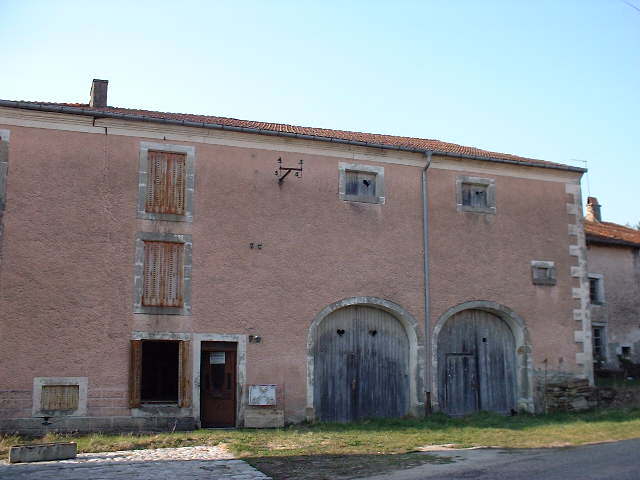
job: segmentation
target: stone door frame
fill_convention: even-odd
[[[420,394],[423,390],[423,381],[425,369],[424,341],[417,322],[410,313],[399,305],[387,300],[376,297],[364,296],[347,298],[331,304],[324,308],[316,315],[309,328],[307,343],[307,397],[306,416],[308,421],[315,421],[314,400],[315,379],[314,374],[314,353],[317,328],[324,318],[336,310],[351,306],[366,306],[380,309],[389,313],[398,320],[405,330],[409,341],[409,414],[416,416],[422,415],[424,408],[424,401]]]
[[[534,412],[533,385],[533,372],[532,347],[530,337],[524,320],[512,310],[503,305],[489,301],[476,300],[462,303],[449,309],[439,317],[433,329],[431,349],[431,372],[438,372],[438,337],[447,320],[456,314],[466,310],[481,310],[494,314],[503,320],[509,327],[515,339],[516,377],[516,391],[517,407],[519,411]],[[438,375],[432,375],[432,407],[436,410],[440,410],[438,392],[439,388],[438,381]]]

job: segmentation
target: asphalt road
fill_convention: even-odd
[[[440,456],[453,458],[454,463],[444,464],[426,464],[419,467],[372,477],[366,480],[526,480],[640,480],[640,439],[574,447],[546,449],[520,449],[516,450],[484,449],[429,452]]]

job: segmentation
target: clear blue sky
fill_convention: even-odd
[[[50,1],[0,0],[0,99],[87,102],[92,78],[109,79],[109,105],[166,111],[207,114],[285,123],[430,138],[581,166],[574,159],[588,160],[590,192],[603,204],[603,218],[619,223],[640,222],[638,193],[640,118],[640,0],[613,0],[579,0],[301,1],[176,2],[150,1]],[[586,199],[587,180],[582,187]]]

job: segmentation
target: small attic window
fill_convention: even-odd
[[[339,165],[339,196],[341,200],[354,202],[373,203],[383,204],[385,202],[384,191],[384,168],[375,166],[358,164],[349,164],[341,162]]]
[[[477,177],[461,176],[456,181],[457,187],[456,191],[458,211],[481,213],[496,213],[495,184],[495,179]]]
[[[366,172],[350,171],[345,171],[346,179],[346,194],[349,195],[376,198],[376,174]]]
[[[462,205],[465,206],[480,208],[487,208],[487,185],[478,185],[463,183],[462,186]]]
[[[532,277],[532,281],[534,285],[556,285],[556,270],[554,262],[548,261],[532,261],[531,264]]]

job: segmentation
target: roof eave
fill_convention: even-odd
[[[598,244],[629,247],[640,248],[640,243],[636,242],[629,241],[621,239],[615,239],[595,234],[590,233],[586,233],[586,244]]]
[[[588,169],[573,166],[556,164],[540,164],[533,162],[504,159],[488,156],[472,155],[428,149],[359,141],[289,132],[283,132],[258,128],[233,126],[216,123],[199,122],[152,117],[143,115],[111,112],[107,112],[97,109],[59,105],[8,100],[0,100],[0,107],[23,109],[56,113],[72,114],[90,116],[96,118],[110,118],[134,121],[138,121],[231,131],[264,135],[312,140],[390,150],[417,153],[423,153],[430,152],[435,155],[494,162],[499,163],[568,171],[584,174]]]

